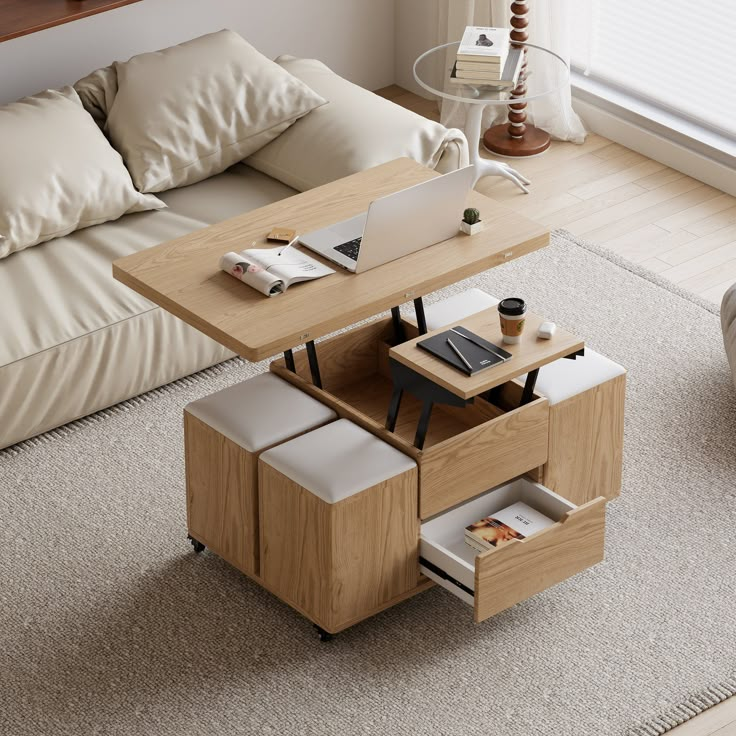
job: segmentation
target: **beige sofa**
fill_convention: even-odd
[[[445,172],[467,163],[467,143],[460,131],[446,129],[397,106],[338,77],[320,62],[283,57],[277,61],[328,100],[328,104],[314,110],[267,146],[275,155],[265,157],[261,152],[221,173],[198,183],[158,194],[168,209],[125,215],[120,219],[86,228],[0,259],[0,313],[4,314],[0,349],[0,449],[230,358],[229,351],[112,279],[111,264],[117,258],[289,196],[324,181],[404,155]],[[307,134],[314,143],[305,149],[298,139]],[[269,170],[270,175],[253,167]]]

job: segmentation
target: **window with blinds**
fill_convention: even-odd
[[[723,134],[736,138],[736,2],[704,3],[687,0],[591,0],[575,4],[572,34],[572,65],[575,70],[669,111]]]

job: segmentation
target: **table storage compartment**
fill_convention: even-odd
[[[317,343],[323,389],[313,387],[307,357],[304,350],[294,353],[296,375],[286,369],[283,360],[274,361],[271,367],[281,376],[295,383],[335,409],[339,415],[349,418],[416,459],[419,467],[419,517],[426,519],[515,476],[535,469],[546,462],[548,451],[548,401],[536,394],[530,403],[519,407],[522,388],[514,382],[503,384],[494,394],[492,403],[478,396],[473,403],[463,408],[434,405],[424,448],[420,451],[412,446],[422,404],[405,391],[394,433],[388,432],[384,427],[392,389],[388,361],[388,352],[393,340],[392,320],[381,319]],[[407,337],[416,336],[416,328],[405,323]]]
[[[475,621],[479,622],[562,581],[602,560],[604,553],[605,515],[605,499],[601,497],[578,507],[541,485],[521,476],[422,524],[420,535],[420,570],[427,576],[473,607]],[[515,540],[483,553],[478,552],[464,542],[464,531],[467,526],[518,501],[523,502],[554,520],[555,524],[523,540]]]

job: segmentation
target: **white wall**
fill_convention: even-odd
[[[137,53],[163,48],[199,35],[227,27],[238,32],[263,53],[272,58],[283,53],[319,58],[341,75],[372,90],[394,82],[394,0],[144,0],[134,4],[8,41],[0,44],[0,104],[49,88],[72,83],[86,74],[115,60],[125,60]]]
[[[439,0],[396,0],[395,17],[395,35],[396,39],[395,58],[395,84],[425,97],[431,96],[415,82],[412,71],[414,62],[420,54],[438,44],[438,16]]]

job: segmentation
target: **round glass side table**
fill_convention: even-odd
[[[509,124],[492,128],[503,149],[504,138],[508,139],[508,146],[513,147],[515,142],[524,141],[534,150],[534,141],[524,140],[528,131],[531,135],[536,129],[524,124],[526,117],[524,109],[529,101],[557,92],[569,82],[569,67],[563,59],[552,51],[527,43],[513,43],[514,47],[522,47],[525,58],[519,79],[514,87],[499,89],[489,85],[478,85],[459,82],[450,77],[460,42],[449,42],[435,47],[425,52],[416,59],[413,70],[417,83],[429,92],[443,99],[468,105],[465,131],[470,147],[470,162],[476,166],[476,179],[491,175],[501,176],[513,182],[526,193],[529,180],[507,164],[482,158],[479,152],[483,109],[487,106],[509,106]],[[534,74],[535,69],[544,69],[543,83],[532,95],[527,92],[526,79]],[[548,143],[543,143],[540,152],[546,149]]]

